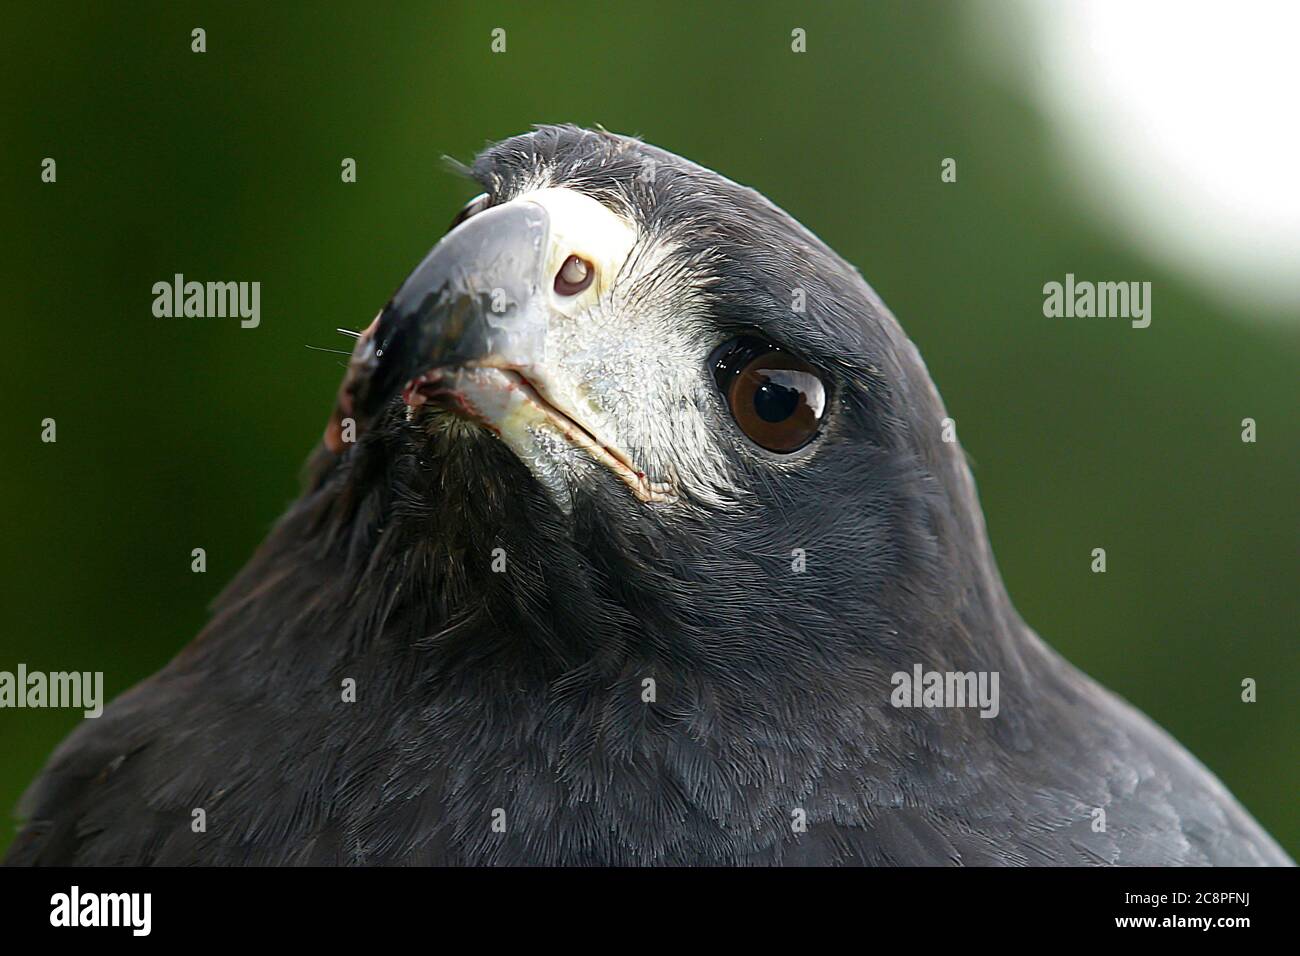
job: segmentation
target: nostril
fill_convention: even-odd
[[[556,293],[562,296],[573,296],[583,291],[589,287],[594,279],[595,269],[590,262],[576,255],[569,255],[555,276],[554,286]]]

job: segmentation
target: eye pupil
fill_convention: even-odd
[[[753,404],[756,412],[765,422],[776,423],[783,422],[796,412],[800,399],[800,392],[768,381],[760,385],[755,392]]]
[[[751,441],[770,451],[789,454],[807,445],[817,435],[826,406],[826,388],[820,373],[808,363],[782,348],[755,336],[742,336],[719,347],[711,358],[713,375],[738,426]]]

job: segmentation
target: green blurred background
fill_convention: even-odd
[[[363,328],[475,189],[444,170],[442,155],[469,160],[487,141],[563,120],[636,134],[763,191],[863,270],[922,350],[972,458],[999,563],[1023,617],[1068,658],[1152,715],[1218,774],[1293,856],[1300,854],[1296,680],[1297,324],[1215,302],[1086,215],[1032,98],[986,68],[965,7],[907,2],[836,6],[569,4],[156,4],[8,6],[0,44],[1,264],[7,305],[0,670],[102,670],[110,698],[157,669],[202,627],[206,607],[296,494],[298,469],[325,424],[343,357],[305,347],[350,348],[334,327]],[[1042,285],[1072,272],[1082,278],[1153,281],[1154,323],[1140,332],[1121,320],[1048,320],[1042,314]],[[234,319],[155,319],[150,287],[180,271],[188,278],[262,282],[261,327],[243,331]],[[7,810],[80,714],[66,710],[0,710],[0,808]],[[994,32],[1019,30],[1015,8],[985,7]],[[1107,548],[1108,573],[1089,573],[1092,548]],[[40,160],[57,159],[58,184],[40,183]],[[191,573],[191,548],[207,548],[208,573]],[[1239,701],[1243,677],[1259,681],[1258,703]],[[1239,421],[1257,419],[1259,442],[1242,444]],[[807,29],[808,53],[790,52],[792,27]],[[58,443],[40,443],[40,421],[57,419]],[[958,182],[940,182],[942,158],[958,159]],[[358,182],[340,182],[342,158],[358,160]],[[507,29],[507,53],[489,51],[492,28]],[[190,52],[191,28],[207,30],[207,53]]]

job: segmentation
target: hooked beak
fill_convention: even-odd
[[[400,393],[411,417],[424,405],[433,405],[481,424],[502,438],[551,489],[567,499],[555,467],[543,462],[533,431],[546,428],[614,473],[642,501],[664,501],[674,497],[671,487],[651,480],[619,446],[603,439],[594,427],[548,388],[562,372],[547,366],[546,346],[549,323],[560,316],[552,308],[551,216],[543,205],[527,200],[516,200],[475,214],[444,237],[415,269],[356,343],[324,441],[336,455],[345,449],[343,422],[351,418],[360,432]]]
[[[526,367],[543,363],[547,318],[540,291],[549,235],[549,218],[543,208],[527,201],[484,210],[445,236],[406,279],[355,348],[349,368],[354,412],[370,420],[401,388],[431,369],[489,362],[499,367]]]

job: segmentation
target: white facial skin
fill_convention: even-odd
[[[726,459],[704,415],[710,384],[705,366],[713,344],[691,310],[691,296],[676,283],[652,281],[668,250],[638,235],[634,225],[591,197],[564,188],[541,188],[519,195],[510,202],[532,202],[547,209],[551,227],[542,295],[548,308],[531,313],[545,315],[544,349],[528,363],[496,363],[489,357],[472,368],[455,371],[446,381],[464,400],[466,410],[498,434],[564,510],[571,508],[573,489],[598,468],[610,469],[647,506],[670,507],[686,498],[717,505],[736,495]],[[571,254],[589,262],[596,272],[590,287],[574,295],[558,294],[553,280]]]

